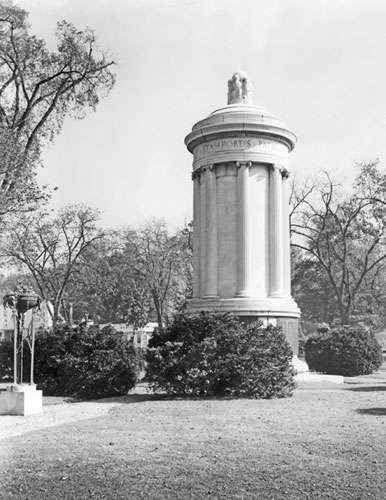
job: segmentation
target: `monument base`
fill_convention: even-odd
[[[239,316],[253,316],[262,318],[285,317],[300,318],[300,310],[294,300],[290,297],[267,297],[263,298],[253,297],[235,297],[229,298],[209,297],[207,298],[193,298],[188,301],[187,312],[193,314],[197,313],[203,310],[208,311],[229,312]]]
[[[309,368],[307,363],[302,359],[299,359],[297,355],[294,355],[292,362],[293,366],[298,374],[304,373],[308,373],[309,372]]]
[[[0,391],[0,415],[19,415],[23,416],[27,415],[40,413],[43,411],[42,406],[42,390],[36,390],[36,385],[18,384],[9,386],[4,390]]]
[[[299,384],[306,383],[327,383],[340,384],[344,384],[344,377],[339,375],[330,375],[322,374],[311,372],[304,372],[300,373],[297,373],[294,378],[295,382]]]
[[[239,298],[223,299],[216,298],[192,299],[188,301],[187,310],[188,314],[197,314],[202,311],[221,312],[228,312],[238,316],[244,323],[250,323],[259,320],[263,322],[264,326],[272,325],[281,327],[288,343],[292,349],[295,357],[299,353],[298,338],[300,310],[294,300],[290,297],[245,298]]]
[[[294,356],[292,362],[293,366],[297,372],[294,379],[297,384],[306,383],[325,383],[344,384],[344,377],[339,375],[328,375],[319,373],[311,372],[309,370],[308,364],[304,360],[300,359],[296,356]]]

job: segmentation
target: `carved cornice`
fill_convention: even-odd
[[[193,181],[200,176],[204,172],[207,170],[212,171],[216,170],[217,167],[223,163],[215,164],[202,165],[191,173],[191,177]],[[286,166],[275,164],[260,163],[260,164],[268,167],[271,171],[277,170],[280,172],[283,178],[289,178],[290,174]],[[254,165],[252,161],[239,161],[235,162],[228,162],[234,165],[238,168],[245,166],[246,168],[250,168]],[[259,162],[255,163],[259,164]]]
[[[290,173],[287,169],[283,169],[282,172],[282,176],[284,179],[288,179],[290,177]]]
[[[205,172],[206,170],[213,171],[217,166],[217,164],[211,164],[207,165],[204,165],[193,171],[191,175],[193,180],[199,177],[201,173]]]
[[[252,162],[250,161],[246,161],[242,162],[236,162],[237,169],[238,168],[239,168],[243,166],[248,167],[246,168],[250,168],[252,166]]]
[[[283,178],[288,178],[289,176],[290,175],[287,167],[283,165],[277,164],[271,164],[270,167],[272,171],[277,170],[279,171]]]

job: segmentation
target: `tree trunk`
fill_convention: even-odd
[[[341,302],[339,302],[339,308],[340,318],[342,326],[344,325],[348,325],[349,323],[350,313],[348,307],[346,306]]]
[[[156,311],[157,316],[158,328],[161,329],[163,328],[163,315],[162,306],[160,303],[158,296],[154,293],[152,291],[152,295],[154,304]]]

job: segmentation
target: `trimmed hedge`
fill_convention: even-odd
[[[381,366],[382,362],[382,348],[372,333],[363,328],[355,327],[343,327],[327,331],[323,331],[311,336],[307,341],[305,345],[305,358],[308,365],[311,370],[322,373],[349,376],[353,376],[370,374]]]
[[[123,339],[121,334],[117,333],[112,327],[106,327],[101,330],[96,327],[81,328],[77,332],[65,327],[52,332],[38,332],[35,345],[34,381],[45,395],[60,396],[69,396],[84,399],[93,399],[124,395],[135,386],[141,366],[141,360],[133,346]],[[28,352],[24,361],[24,373],[29,376],[30,359]],[[3,373],[8,373],[8,369],[5,365],[0,367]]]
[[[265,328],[259,322],[245,326],[241,321],[229,314],[203,312],[197,315],[178,314],[169,326],[154,333],[150,341],[147,356],[147,379],[152,389],[165,392],[171,396],[187,396],[191,397],[204,396],[219,396],[257,398],[287,397],[292,395],[295,386],[293,378],[294,370],[291,364],[293,354],[280,328],[271,327]]]

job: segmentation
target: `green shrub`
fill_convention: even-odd
[[[0,343],[0,382],[13,382],[13,372],[14,354],[13,341],[5,340]]]
[[[342,327],[329,331],[325,330],[309,337],[305,346],[305,358],[308,365],[311,370],[323,373],[347,376],[352,376],[370,374],[381,366],[382,362],[382,350],[374,335],[363,328],[353,327]]]
[[[35,347],[34,381],[45,395],[64,396],[70,396],[85,399],[93,399],[124,395],[135,386],[140,368],[140,359],[133,346],[127,342],[111,327],[106,327],[100,330],[96,327],[83,328],[76,331],[64,327],[52,332],[45,332],[41,331],[37,333]],[[25,351],[24,364],[24,373],[29,382],[30,358],[29,353]]]
[[[239,320],[229,314],[203,312],[198,315],[179,314],[169,326],[154,333],[150,341],[147,356],[147,379],[152,389],[163,391],[172,396],[220,396],[258,398],[286,397],[292,395],[294,384],[293,378],[294,372],[291,362],[292,352],[281,330],[273,327],[263,328],[259,322],[246,326]]]

